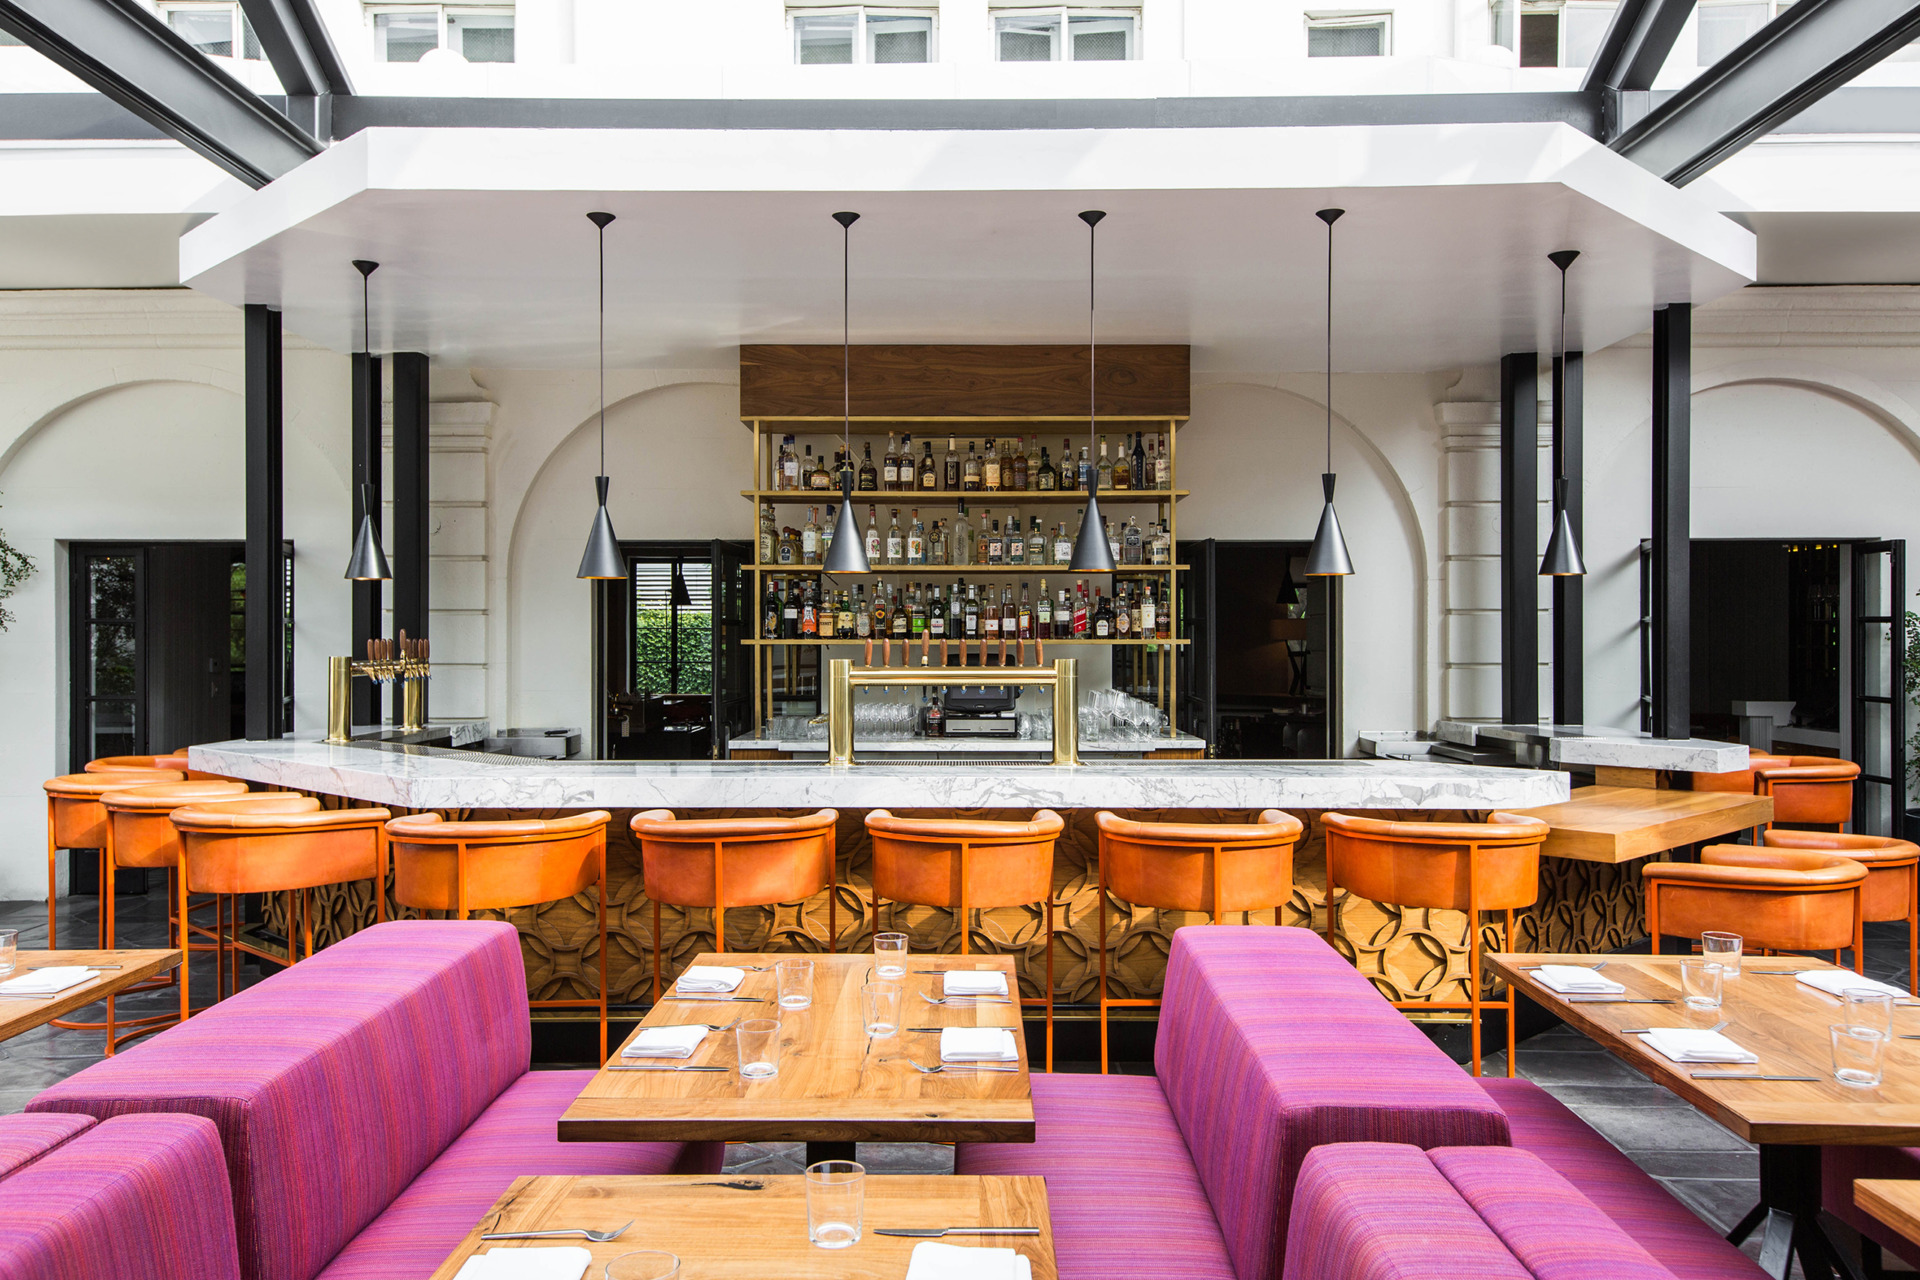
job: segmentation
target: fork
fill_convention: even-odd
[[[933,1066],[924,1066],[907,1057],[882,1059],[885,1061],[899,1061],[905,1063],[921,1074],[960,1073],[972,1072],[1005,1074],[1018,1072],[1018,1067],[1013,1065],[999,1066],[969,1063],[959,1064],[940,1063]]]
[[[953,996],[933,997],[921,992],[919,996],[929,1004],[943,1006],[952,1004],[957,1007],[969,1007],[976,1004],[991,1004],[1010,1005],[1014,1002],[1008,997]]]
[[[486,1240],[552,1238],[580,1236],[593,1243],[606,1243],[617,1239],[633,1224],[631,1220],[620,1228],[610,1231],[596,1231],[585,1229],[562,1229],[539,1231],[483,1233],[480,1238]]]

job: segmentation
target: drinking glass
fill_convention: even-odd
[[[1682,988],[1685,1006],[1698,1010],[1719,1009],[1722,1003],[1724,969],[1720,962],[1703,957],[1684,957],[1681,962]]]
[[[875,976],[880,979],[894,981],[904,978],[908,949],[908,938],[906,934],[895,932],[881,932],[874,935]]]
[[[775,966],[778,983],[778,1005],[783,1010],[803,1010],[810,1007],[813,975],[813,961],[805,959],[789,959],[778,961]]]
[[[9,974],[14,971],[16,963],[17,929],[0,929],[0,975]]]
[[[1724,978],[1737,978],[1741,971],[1743,940],[1739,934],[1721,931],[1708,931],[1701,935],[1703,957],[1720,963],[1724,968]]]
[[[851,1246],[861,1238],[865,1169],[858,1162],[833,1160],[811,1164],[806,1170],[806,1190],[809,1240],[815,1246],[828,1249],[839,1249]]]
[[[747,1079],[768,1079],[778,1075],[779,1037],[780,1024],[777,1019],[757,1018],[742,1020],[735,1026],[740,1076]]]
[[[1888,1037],[1878,1029],[1840,1024],[1830,1024],[1832,1058],[1835,1078],[1842,1084],[1863,1088],[1878,1086],[1882,1079],[1882,1055]]]
[[[862,986],[863,1012],[867,1032],[873,1037],[889,1037],[895,1035],[899,1028],[902,987],[894,983],[872,982]]]
[[[674,1254],[662,1251],[637,1251],[615,1257],[607,1263],[604,1274],[607,1280],[672,1280],[680,1273],[680,1259]]]
[[[1845,1005],[1843,1020],[1847,1026],[1878,1031],[1883,1037],[1891,1038],[1893,1013],[1893,997],[1887,992],[1866,988],[1844,989],[1841,994]]]

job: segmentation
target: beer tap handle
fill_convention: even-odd
[[[890,636],[882,640],[882,667],[891,669],[891,640]]]
[[[943,669],[949,665],[949,656],[948,641],[943,637],[940,643],[940,651]]]
[[[873,652],[874,646],[872,638],[867,638],[864,643],[864,649],[863,666],[870,668],[873,666]]]
[[[1042,667],[1046,666],[1046,661],[1044,649],[1044,640],[1036,638],[1035,642],[1036,662],[1036,666]]]

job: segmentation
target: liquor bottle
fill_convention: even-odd
[[[1073,608],[1066,588],[1061,588],[1058,592],[1053,614],[1054,638],[1063,639],[1071,638],[1073,634]]]
[[[1117,490],[1130,490],[1133,486],[1133,472],[1129,442],[1124,436],[1112,470],[1113,487]]]
[[[1035,488],[1040,491],[1050,492],[1058,490],[1058,475],[1053,466],[1046,447],[1042,445],[1039,464],[1035,472]]]
[[[1130,597],[1130,607],[1132,614],[1132,631],[1137,639],[1152,639],[1154,635],[1151,608],[1147,595],[1151,584],[1137,583]]]
[[[989,565],[1000,565],[1005,563],[1005,541],[998,518],[991,521],[991,529],[987,541],[987,553],[983,562]]]
[[[981,623],[983,638],[990,645],[1001,638],[1001,622],[999,605],[995,600],[990,587],[987,596],[981,607]]]
[[[1106,437],[1102,436],[1100,440],[1100,453],[1098,463],[1098,485],[1100,491],[1111,491],[1114,487],[1114,467],[1108,455],[1108,445]]]
[[[873,608],[872,634],[874,638],[891,638],[892,607],[887,590],[882,584],[876,584],[874,595]]]
[[[1071,439],[1063,439],[1061,457],[1058,470],[1058,488],[1063,491],[1074,491],[1080,487],[1080,477],[1075,465]]]
[[[1148,560],[1151,565],[1165,566],[1171,564],[1171,538],[1166,523],[1156,523],[1149,542]]]
[[[975,443],[970,440],[966,458],[963,465],[963,474],[962,487],[963,491],[980,491],[983,487],[982,465],[975,451]]]
[[[890,512],[890,526],[886,536],[886,546],[885,563],[895,566],[904,562],[904,541],[898,519],[899,511],[894,507]]]
[[[812,478],[815,462],[812,456],[811,445],[805,445],[804,454],[798,463],[796,488],[810,489],[813,483]]]
[[[853,597],[844,590],[839,593],[836,626],[837,633],[843,637],[854,636],[857,626],[853,601]]]
[[[817,507],[809,507],[807,522],[802,528],[801,545],[801,564],[820,564],[820,530]]]
[[[1002,486],[1001,464],[996,449],[996,441],[990,437],[986,443],[985,455],[982,465],[982,478],[984,490],[997,492]]]
[[[1018,610],[1014,598],[1012,587],[1010,585],[1002,589],[1001,604],[1001,628],[1002,638],[1006,640],[1014,640],[1018,638]]]
[[[1046,564],[1049,541],[1043,531],[1040,517],[1034,516],[1031,521],[1027,538],[1026,563],[1036,566]]]
[[[798,564],[800,557],[800,548],[796,532],[790,525],[782,528],[777,554],[777,562],[783,565]]]
[[[1085,638],[1088,634],[1090,622],[1085,582],[1081,581],[1072,603],[1072,629],[1071,633],[1073,638]]]
[[[910,525],[907,541],[906,563],[913,565],[922,565],[926,563],[926,540],[924,527],[917,509],[910,511]]]
[[[770,505],[762,507],[759,527],[758,548],[758,562],[763,565],[775,563],[778,552],[778,530],[776,526],[774,508]]]
[[[928,541],[928,560],[930,564],[941,565],[949,564],[948,535],[944,519],[936,519]]]
[[[947,635],[952,638],[958,638],[964,634],[964,601],[963,597],[964,581],[956,578],[955,586],[950,591],[947,603],[948,622]]]
[[[760,639],[773,639],[781,636],[783,603],[781,596],[781,580],[770,578],[767,594],[764,600]]]
[[[1137,523],[1137,518],[1130,515],[1122,534],[1122,558],[1120,562],[1129,565],[1140,565],[1144,563],[1144,535]]]
[[[1121,563],[1122,551],[1122,534],[1103,513],[1103,528],[1106,534],[1112,561],[1116,565]]]
[[[1131,639],[1133,615],[1125,593],[1126,583],[1116,583],[1112,606],[1114,615],[1113,630],[1116,639]]]
[[[942,488],[948,491],[957,491],[961,490],[962,462],[956,447],[956,438],[950,435],[948,448],[944,460]]]
[[[981,625],[980,607],[975,586],[968,584],[963,609],[963,638],[971,640],[979,637]]]
[[[1136,432],[1132,458],[1131,479],[1131,487],[1138,489],[1146,489],[1155,487],[1146,452],[1143,446],[1144,432]]]
[[[994,523],[990,518],[990,509],[983,509],[981,519],[976,531],[973,562],[978,565],[986,565],[994,562],[989,559],[989,547]]]
[[[818,552],[821,564],[828,559],[834,532],[837,526],[838,504],[830,504],[827,509],[825,521],[821,526],[818,544]]]
[[[864,456],[857,474],[857,489],[861,491],[875,491],[878,487],[878,473],[871,456],[871,442],[865,442],[864,447]]]
[[[799,639],[801,591],[798,585],[790,582],[783,601],[781,639]]]
[[[1171,639],[1172,620],[1172,608],[1167,599],[1163,598],[1156,607],[1155,626],[1157,638],[1162,639]]]
[[[800,610],[799,630],[801,638],[809,639],[817,637],[819,629],[818,624],[818,609],[814,585],[807,583]]]
[[[1112,639],[1114,632],[1114,615],[1110,600],[1096,589],[1092,623],[1092,635],[1097,640]]]
[[[1053,541],[1053,563],[1064,566],[1071,562],[1072,550],[1072,540],[1066,523],[1062,521],[1058,525]]]
[[[835,638],[838,613],[837,602],[839,592],[823,592],[817,618],[818,637],[823,640]]]
[[[925,635],[927,628],[927,615],[925,602],[919,584],[910,584],[908,596],[908,638],[918,639]]]
[[[881,536],[877,527],[876,508],[869,504],[869,517],[865,535],[865,552],[870,565],[881,561]]]
[[[919,488],[924,491],[936,491],[939,485],[940,473],[933,454],[932,442],[924,442],[924,450],[919,472]]]
[[[789,490],[801,488],[801,483],[798,457],[794,449],[794,436],[786,435],[783,439],[780,457],[780,469],[776,487]]]
[[[1028,583],[1022,582],[1017,618],[1017,638],[1021,640],[1034,639],[1034,619]]]
[[[913,439],[910,433],[902,436],[901,450],[898,459],[897,489],[904,491],[913,490],[916,486],[916,469],[915,460],[912,450]]]
[[[882,464],[882,488],[888,492],[899,488],[897,440],[896,435],[890,432]]]
[[[963,566],[974,563],[974,531],[968,517],[965,501],[957,503],[957,511],[950,542],[950,563]]]
[[[904,639],[908,636],[909,620],[906,604],[901,591],[896,586],[889,612],[889,625],[891,638]]]
[[[873,620],[871,609],[865,593],[864,583],[855,586],[854,599],[854,620],[853,635],[863,639],[872,636]]]
[[[1161,437],[1156,468],[1156,487],[1168,491],[1173,487],[1172,460],[1167,439]]]
[[[1040,584],[1033,620],[1034,634],[1041,639],[1051,638],[1053,634],[1053,608],[1046,581],[1043,577]]]
[[[1017,450],[1013,459],[1011,489],[1023,491],[1028,490],[1030,475],[1030,463],[1025,444],[1025,440],[1023,436],[1016,441]]]
[[[930,588],[931,595],[927,608],[927,628],[930,639],[937,641],[944,640],[947,634],[946,628],[948,616],[946,605],[940,596],[941,589],[937,584]]]
[[[1090,490],[1095,478],[1095,469],[1089,455],[1089,446],[1080,446],[1078,467],[1079,477],[1079,489],[1084,490]]]
[[[1022,522],[1017,512],[1009,518],[1006,533],[1005,562],[1009,565],[1024,565],[1026,561],[1026,541],[1021,529]]]

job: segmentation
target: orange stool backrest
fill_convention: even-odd
[[[557,901],[581,893],[600,882],[609,813],[593,811],[557,819],[451,822],[434,813],[397,817],[386,824],[394,873],[394,896],[399,904],[422,909],[448,911],[508,908]],[[462,845],[465,853],[464,877],[459,863]]]
[[[1364,899],[1407,907],[1457,910],[1509,910],[1532,906],[1538,897],[1540,847],[1550,830],[1546,823],[1520,814],[1494,813],[1488,823],[1399,822],[1331,812],[1323,815],[1329,883]]]
[[[229,894],[293,890],[374,878],[381,873],[385,821],[392,815],[383,808],[290,811],[260,802],[268,797],[252,797],[224,803],[185,806],[173,811],[169,818],[181,835],[188,885],[191,892]]]
[[[1913,868],[1920,863],[1920,845],[1888,837],[1817,831],[1798,831],[1774,829],[1764,833],[1764,846],[1829,853],[1861,863],[1868,872],[1862,892],[1864,921],[1906,920],[1913,908]]]
[[[677,906],[706,907],[760,906],[809,898],[829,887],[833,874],[835,810],[823,809],[802,817],[678,820],[669,810],[652,810],[635,814],[629,826],[641,843],[645,894],[656,901]]]
[[[146,769],[128,769],[65,775],[47,780],[43,785],[49,801],[50,838],[55,847],[73,849],[96,849],[104,847],[108,838],[106,812],[99,799],[109,791],[156,783],[185,781],[185,774],[176,770]]]
[[[1857,763],[1832,758],[1811,756],[1789,756],[1776,763],[1769,762],[1755,769],[1757,793],[1772,796],[1774,803],[1773,823],[1843,824],[1851,818],[1854,783],[1861,771]]]
[[[1299,820],[1277,809],[1268,809],[1255,824],[1181,824],[1132,821],[1103,810],[1095,815],[1108,890],[1126,902],[1163,909],[1222,913],[1271,909],[1286,904],[1293,895],[1293,852],[1304,828]]]
[[[1756,771],[1762,768],[1783,766],[1788,758],[1750,750],[1748,766],[1743,769],[1717,773],[1695,773],[1690,776],[1692,789],[1698,791],[1731,792],[1741,794],[1754,794],[1758,791]]]
[[[1040,809],[1029,822],[900,818],[885,810],[873,810],[865,818],[873,849],[873,891],[876,897],[904,903],[951,909],[960,907],[988,909],[1029,904],[1051,899],[1055,841],[1065,825],[1058,813]]]
[[[102,757],[89,761],[84,767],[84,772],[112,772],[130,769],[161,769],[185,772],[188,768],[188,758],[185,752],[157,755],[133,755]]]
[[[230,799],[249,794],[246,783],[217,781],[186,781],[143,785],[105,793],[100,800],[111,828],[113,861],[117,867],[167,868],[177,866],[180,852],[178,832],[169,819],[172,811],[185,805]]]
[[[1814,850],[1723,845],[1702,849],[1699,863],[1654,862],[1642,867],[1649,898],[1649,927],[1662,936],[1695,937],[1711,929],[1740,933],[1747,947],[1780,950],[1836,950],[1855,946],[1861,890],[1867,878],[1867,867],[1846,857]]]

